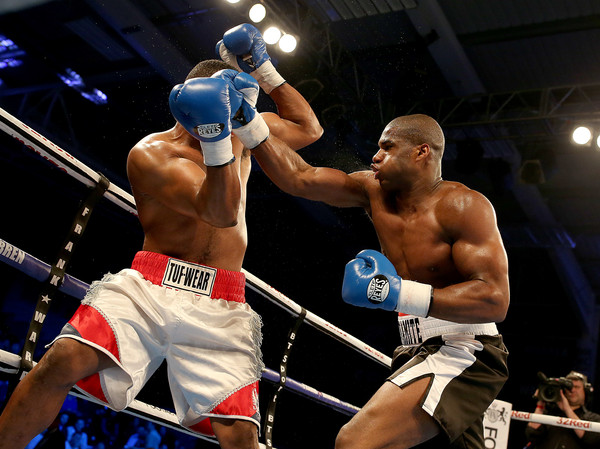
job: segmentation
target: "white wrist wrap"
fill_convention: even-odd
[[[401,280],[400,294],[395,311],[411,315],[422,317],[426,317],[429,311],[433,286],[430,285],[408,280]]]
[[[228,138],[214,142],[200,141],[201,146],[204,158],[204,162],[206,166],[218,166],[226,164],[234,158],[232,148],[231,138],[229,136]]]
[[[219,47],[219,54],[222,60],[226,63],[234,67],[241,72],[243,70],[238,66],[236,55],[229,51],[223,43]]]
[[[260,114],[257,114],[248,124],[236,129],[231,130],[238,137],[244,146],[249,149],[253,149],[263,142],[268,138],[270,131],[268,126],[263,118]]]
[[[285,80],[277,71],[269,59],[254,71],[250,73],[258,82],[261,88],[268,94],[274,89],[280,86],[285,83]]]

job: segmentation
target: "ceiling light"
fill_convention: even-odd
[[[225,0],[229,3],[230,3],[234,4],[239,2],[241,0]]]
[[[280,38],[282,33],[281,32],[277,27],[273,26],[268,28],[264,31],[263,36],[264,41],[268,44],[275,44]]]
[[[59,78],[68,86],[76,90],[86,99],[96,104],[107,104],[107,97],[105,93],[95,88],[87,88],[82,78],[78,73],[68,67],[63,74],[58,74]]]
[[[255,4],[250,8],[249,12],[249,16],[252,21],[256,23],[260,22],[265,18],[266,14],[266,8],[261,4]]]
[[[600,151],[600,135],[599,135],[596,141],[596,150]]]
[[[11,67],[15,67],[19,66],[23,64],[23,61],[19,59],[9,58],[5,59],[0,59],[0,69],[3,69]]]
[[[592,137],[592,132],[590,128],[586,126],[579,126],[573,131],[572,138],[573,142],[579,145],[587,145],[591,143]]]
[[[83,97],[92,102],[96,104],[106,104],[107,102],[107,98],[106,94],[99,90],[95,88],[90,91],[91,92],[84,91],[80,92]]]
[[[279,41],[279,46],[282,51],[288,53],[292,52],[296,47],[297,43],[296,39],[293,35],[289,34],[284,34]]]
[[[12,40],[1,35],[0,36],[0,52],[3,52],[9,50],[15,50],[19,48]]]
[[[71,69],[67,68],[64,74],[58,74],[59,78],[69,87],[83,88],[85,85],[81,77],[78,73]]]

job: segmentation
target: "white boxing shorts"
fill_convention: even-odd
[[[192,263],[145,251],[136,253],[131,269],[125,269],[116,274],[107,274],[102,280],[93,283],[75,314],[56,339],[72,338],[100,350],[114,361],[116,365],[80,381],[76,387],[118,411],[128,406],[162,362],[166,359],[169,383],[177,417],[182,425],[200,433],[214,435],[208,417],[216,417],[247,420],[260,426],[258,399],[258,381],[264,368],[260,346],[262,338],[260,318],[245,301],[245,277],[243,273],[224,270]]]

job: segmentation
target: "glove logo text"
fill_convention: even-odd
[[[367,290],[367,298],[371,303],[378,304],[382,303],[387,298],[389,291],[389,282],[387,278],[383,275],[375,275],[371,280],[368,285]]]
[[[210,124],[203,124],[197,125],[195,129],[197,133],[200,137],[209,138],[213,138],[219,136],[223,131],[226,126],[222,123],[214,123]]]

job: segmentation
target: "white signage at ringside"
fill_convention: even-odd
[[[484,444],[486,449],[506,449],[508,444],[509,429],[512,410],[512,404],[507,402],[495,399],[484,414],[483,424],[484,438]]]

